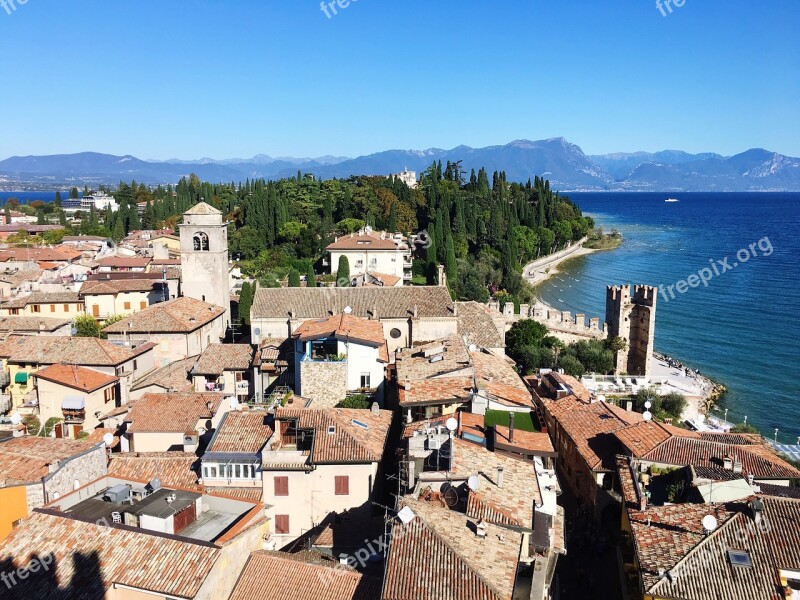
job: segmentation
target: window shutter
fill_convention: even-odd
[[[289,484],[287,476],[278,476],[274,478],[274,496],[289,496]]]
[[[335,476],[335,495],[349,495],[349,476]]]
[[[276,515],[275,520],[275,532],[278,534],[288,534],[290,529],[289,526],[289,515]]]

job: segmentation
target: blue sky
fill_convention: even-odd
[[[275,156],[359,155],[387,149],[493,145],[521,138],[536,139],[564,136],[590,153],[670,149],[731,154],[756,146],[800,157],[800,3],[793,0],[684,0],[684,5],[663,17],[653,0],[402,0],[359,0],[327,19],[317,0],[30,0],[7,13],[0,0],[0,84],[3,98],[0,133],[0,157],[91,150],[149,158],[248,157],[261,152]]]

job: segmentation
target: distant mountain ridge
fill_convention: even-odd
[[[248,178],[278,178],[296,175],[298,170],[324,178],[344,178],[354,175],[386,175],[407,169],[422,172],[434,161],[460,161],[465,172],[483,167],[490,171],[505,171],[510,181],[524,181],[537,175],[549,179],[553,188],[564,191],[698,191],[721,192],[748,191],[800,191],[800,159],[761,149],[752,149],[730,157],[714,153],[691,154],[681,151],[619,153],[586,156],[580,147],[561,137],[535,141],[521,139],[502,145],[474,148],[462,145],[452,149],[390,150],[354,158],[327,156],[313,158],[273,157],[262,154],[249,159],[143,160],[130,155],[118,156],[89,152],[43,156],[13,157],[0,161],[0,189],[22,189],[26,186],[62,186],[76,184],[115,184],[121,180],[157,184],[175,183],[182,177],[195,173],[203,180],[218,182],[241,182]]]

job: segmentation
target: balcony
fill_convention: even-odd
[[[403,262],[403,268],[405,269],[409,269],[413,268],[413,260],[411,259],[404,259]]]
[[[62,412],[64,419],[65,423],[80,424],[84,422],[86,417],[85,409],[70,409],[62,408]]]
[[[407,272],[403,274],[403,280],[406,281],[410,281],[414,278],[413,277],[412,273],[408,272]]]
[[[236,383],[236,392],[238,395],[247,394],[249,391],[249,381],[240,381]]]
[[[205,387],[205,392],[224,392],[224,384],[216,382],[206,382]]]

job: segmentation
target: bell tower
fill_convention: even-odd
[[[227,226],[224,222],[222,213],[208,204],[201,202],[183,214],[183,222],[180,226],[181,267],[182,291],[183,295],[225,308],[225,326],[229,326],[231,321],[230,308],[230,285],[229,280]]]

